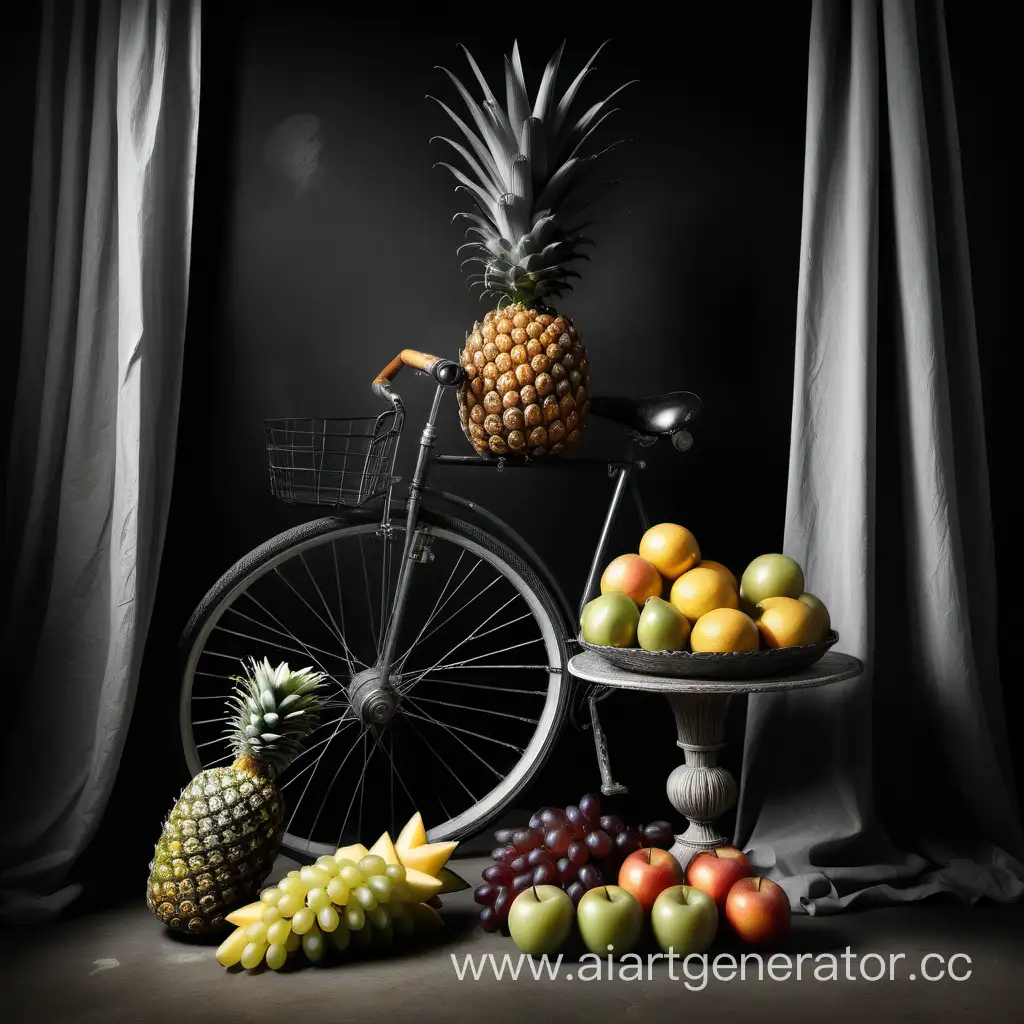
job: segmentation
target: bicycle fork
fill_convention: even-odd
[[[416,552],[418,521],[423,491],[436,434],[436,420],[445,386],[437,385],[429,415],[422,432],[416,466],[409,487],[405,534],[394,598],[387,623],[381,624],[385,631],[378,662],[354,676],[350,685],[350,698],[354,712],[365,722],[381,725],[391,719],[396,709],[395,688],[390,678],[410,588],[412,573],[421,559]],[[391,492],[389,487],[382,520],[382,530],[387,532],[392,529],[390,521]],[[401,399],[388,389],[384,392],[397,408],[401,407]]]

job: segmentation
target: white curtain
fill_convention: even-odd
[[[751,698],[736,839],[764,872],[784,882],[794,908],[813,913],[954,892],[964,899],[1012,900],[1024,893],[1024,848],[1008,757],[996,659],[994,558],[978,361],[955,111],[941,2],[900,0],[814,0],[811,32],[795,378],[785,550],[804,564],[809,587],[827,601],[844,649],[863,659],[867,670],[859,679],[816,691]]]
[[[12,591],[5,649],[7,693],[15,692],[15,721],[9,722],[0,819],[0,880],[3,916],[20,919],[52,915],[76,896],[68,875],[98,825],[116,772],[132,707],[152,607],[170,499],[187,303],[200,79],[200,0],[47,0],[44,7],[37,89],[25,306],[7,493],[6,549]]]

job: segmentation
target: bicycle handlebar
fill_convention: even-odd
[[[405,365],[429,374],[440,386],[451,387],[460,385],[465,379],[465,370],[458,362],[411,349],[404,349],[379,373],[372,383],[374,392],[385,399],[393,400],[393,394],[389,385]]]

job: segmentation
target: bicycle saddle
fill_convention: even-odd
[[[698,396],[689,392],[678,391],[639,399],[620,397],[602,397],[594,396],[591,400],[591,412],[595,415],[611,420],[639,433],[650,436],[670,436],[687,429],[699,420],[703,406]]]

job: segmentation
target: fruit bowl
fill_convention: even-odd
[[[786,675],[809,667],[821,659],[839,640],[838,632],[831,630],[822,641],[813,644],[748,652],[714,653],[682,651],[668,651],[654,652],[638,648],[620,648],[594,645],[577,636],[577,642],[585,649],[601,656],[615,666],[633,672],[670,677],[706,680],[745,680]]]

